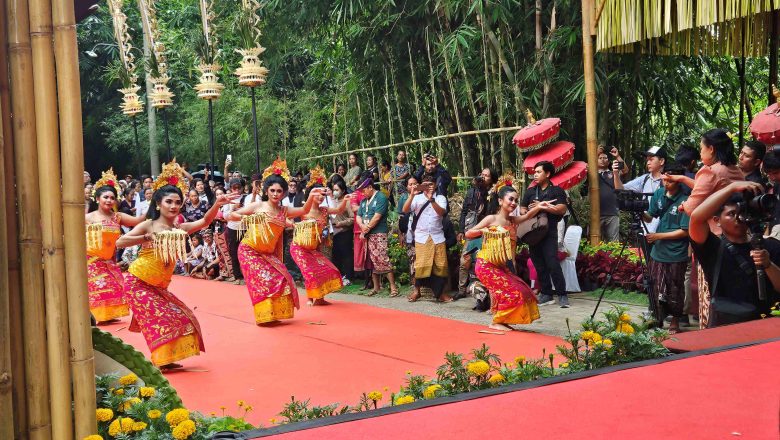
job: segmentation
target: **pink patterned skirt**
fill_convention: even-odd
[[[298,308],[298,291],[292,278],[281,259],[275,254],[260,253],[242,242],[238,248],[238,258],[254,308],[256,323],[261,324],[283,319],[291,319],[294,315],[293,307]]]
[[[478,257],[475,271],[479,281],[490,291],[491,301],[491,309],[494,314],[493,323],[510,324],[529,324],[540,317],[536,298],[528,285],[516,275],[510,272],[507,266],[496,266]]]
[[[341,274],[334,264],[318,250],[307,250],[295,243],[291,243],[290,252],[293,259],[300,269],[303,276],[308,299],[318,299],[322,298],[329,293],[339,290],[342,286]]]
[[[125,295],[125,288],[123,276],[119,266],[114,262],[87,255],[88,285],[88,291],[90,311],[98,322],[108,321],[129,315],[129,308]]]

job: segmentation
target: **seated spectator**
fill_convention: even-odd
[[[191,236],[191,248],[185,263],[185,270],[184,275],[188,275],[202,271],[205,261],[203,255],[204,247],[200,235],[196,234]]]
[[[148,211],[152,198],[153,194],[153,190],[150,188],[144,190],[144,196],[142,200],[136,204],[135,209],[135,216],[145,216]]]
[[[202,219],[209,209],[208,202],[201,200],[198,193],[194,188],[188,192],[188,199],[184,205],[183,215],[187,222],[193,222]]]
[[[689,234],[694,253],[703,270],[704,280],[700,280],[700,326],[706,328],[758,319],[769,310],[780,289],[780,242],[774,239],[764,239],[764,250],[753,250],[748,237],[748,225],[739,220],[739,203],[744,192],[761,193],[764,187],[759,183],[738,180],[717,191],[701,203],[690,216]],[[759,298],[756,270],[757,266],[765,269],[767,298]],[[711,220],[717,222],[722,230],[722,236],[718,237],[710,227]]]
[[[206,279],[216,279],[220,274],[219,260],[216,242],[214,241],[213,234],[210,230],[207,229],[202,232],[203,241],[204,241],[202,254],[204,262],[202,270],[199,275]]]

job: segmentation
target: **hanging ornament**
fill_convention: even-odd
[[[131,87],[123,88],[118,90],[123,94],[123,100],[119,107],[126,116],[133,117],[143,112],[143,103],[137,93],[140,89],[140,86],[136,85],[132,85]]]
[[[151,100],[151,105],[155,108],[160,109],[168,107],[173,104],[172,99],[175,95],[170,90],[167,84],[170,78],[167,74],[167,61],[165,55],[165,47],[160,41],[160,32],[158,22],[156,16],[155,0],[139,0],[139,7],[141,14],[141,19],[148,45],[151,50],[151,54],[149,58],[148,69],[152,82],[154,86],[153,90],[148,92]]]
[[[262,85],[266,83],[266,77],[270,71],[266,67],[262,66],[262,62],[258,57],[265,51],[264,47],[259,46],[254,48],[244,49],[236,49],[236,51],[242,55],[242,60],[239,68],[236,69],[235,73],[239,78],[239,85],[250,87],[254,87]]]
[[[215,100],[219,98],[224,87],[218,80],[217,73],[222,67],[218,64],[201,64],[197,67],[201,72],[201,76],[198,84],[194,87],[197,92],[198,97],[205,100]]]
[[[137,94],[140,87],[136,85],[138,79],[136,73],[135,58],[132,52],[133,48],[127,22],[127,17],[122,11],[123,0],[108,0],[109,11],[112,17],[114,35],[117,43],[120,60],[123,70],[121,75],[124,88],[118,90],[123,94],[123,101],[120,107],[125,115],[132,117],[143,112],[143,103],[139,98]]]

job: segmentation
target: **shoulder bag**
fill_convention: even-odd
[[[549,221],[546,213],[539,213],[534,217],[519,224],[517,228],[517,239],[531,246],[535,245],[542,241],[547,235],[549,231]],[[537,196],[537,202],[539,199],[539,190],[537,186],[536,190]]]

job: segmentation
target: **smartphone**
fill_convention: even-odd
[[[233,155],[229,154],[226,156],[226,160],[230,162],[232,162],[232,156]]]

